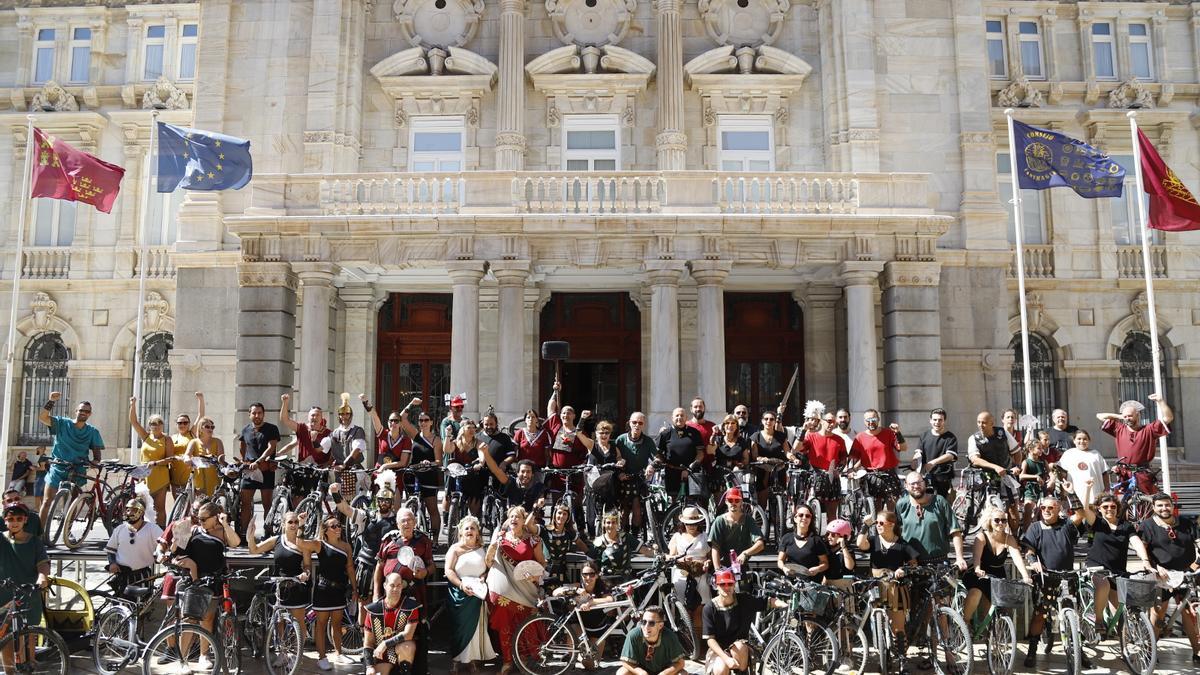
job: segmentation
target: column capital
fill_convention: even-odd
[[[483,261],[452,261],[446,263],[447,274],[451,279],[454,285],[477,285],[486,272],[486,263]]]
[[[819,308],[833,308],[842,295],[842,291],[838,286],[822,284],[808,284],[792,292],[792,299],[804,309]]]
[[[643,276],[651,286],[668,285],[677,286],[685,266],[684,261],[666,260],[648,260],[643,263]]]
[[[303,286],[331,286],[338,267],[334,263],[322,262],[297,262],[292,264],[292,268],[299,278]]]
[[[879,261],[848,261],[841,264],[839,271],[844,286],[852,286],[873,285],[877,284],[879,275],[884,270],[885,264]]]
[[[655,11],[659,13],[674,12],[680,12],[683,4],[683,0],[654,0],[653,4]]]
[[[355,283],[345,285],[338,289],[338,295],[348,308],[359,308],[378,309],[388,296],[387,292],[370,283]]]
[[[298,279],[288,262],[239,262],[237,266],[240,287],[282,287],[294,291],[298,290]]]
[[[928,261],[893,261],[887,263],[883,276],[882,285],[885,290],[894,286],[938,286],[940,282],[940,263]]]
[[[690,274],[699,286],[718,286],[722,285],[732,269],[732,261],[718,260],[697,260],[689,263]]]
[[[499,4],[502,13],[511,12],[524,13],[526,6],[525,0],[501,0]]]
[[[531,262],[527,260],[503,260],[490,263],[489,268],[501,287],[512,286],[523,287],[531,272]]]

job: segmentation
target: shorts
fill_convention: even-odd
[[[176,594],[177,578],[174,574],[168,573],[163,576],[163,580],[161,586],[161,599],[165,601],[172,600],[174,599]]]
[[[364,564],[360,561],[358,566],[357,579],[357,586],[360,598],[368,599],[372,598],[374,579],[374,563],[369,564]]]
[[[51,465],[47,473],[46,480],[47,485],[56,489],[65,481],[69,479],[70,473],[67,468],[60,465]],[[86,478],[82,475],[78,475],[73,479],[74,484],[82,487],[86,482]]]
[[[241,481],[241,490],[256,490],[260,489],[269,490],[273,490],[275,486],[276,478],[274,471],[262,471],[263,481],[256,481],[249,478],[244,475]]]
[[[34,482],[34,496],[39,497],[43,497],[47,477],[47,473],[39,473]]]

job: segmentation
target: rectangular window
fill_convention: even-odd
[[[73,29],[71,47],[71,60],[70,83],[87,83],[90,77],[91,43],[92,32],[91,28],[82,27]]]
[[[1022,71],[1025,76],[1031,79],[1045,79],[1042,52],[1042,42],[1038,23],[1034,21],[1020,21],[1018,27],[1018,34]]]
[[[989,76],[994,79],[1005,79],[1008,75],[1007,54],[1004,30],[1004,24],[1002,20],[986,20],[986,40]]]
[[[1020,191],[1023,243],[1027,245],[1038,245],[1047,243],[1044,197],[1042,191],[1025,189]],[[1015,227],[1012,201],[1012,171],[1009,153],[997,154],[997,169],[999,198],[1008,213],[1006,232],[1008,242],[1015,245]]]
[[[193,80],[195,76],[195,67],[198,31],[198,24],[182,24],[180,33],[179,46],[178,76],[180,80]]]
[[[55,29],[39,29],[34,47],[33,80],[35,84],[44,83],[54,78]]]
[[[143,78],[148,81],[157,80],[163,73],[164,64],[163,64],[165,44],[165,25],[152,25],[147,27],[144,48],[144,59]]]
[[[175,244],[178,236],[178,211],[183,202],[185,191],[180,189],[170,193],[164,193],[152,192],[148,200],[149,206],[146,222],[145,243],[149,246],[170,246]]]
[[[35,200],[33,246],[68,246],[72,244],[75,230],[76,202],[45,198]]]
[[[458,172],[463,170],[464,121],[462,117],[420,117],[414,118],[411,128],[409,166],[410,172]]]
[[[1094,75],[1096,79],[1116,79],[1115,52],[1113,38],[1112,23],[1098,22],[1091,26]]]
[[[564,118],[562,146],[563,168],[572,171],[612,171],[619,170],[620,137],[618,115],[569,115]]]
[[[1130,57],[1130,65],[1133,76],[1139,79],[1150,80],[1154,78],[1153,60],[1151,39],[1147,24],[1141,23],[1134,23],[1129,25]]]
[[[774,154],[772,117],[762,115],[750,116],[734,115],[724,115],[719,117],[719,137],[720,167],[722,171],[750,171],[767,172],[774,171]]]
[[[1141,218],[1138,211],[1137,185],[1133,157],[1129,155],[1112,155],[1111,158],[1127,170],[1122,197],[1108,200],[1110,205],[1110,216],[1114,242],[1118,245],[1140,245],[1142,241]],[[1161,235],[1159,230],[1150,230],[1152,244],[1161,243]]]

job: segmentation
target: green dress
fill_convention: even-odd
[[[49,560],[42,538],[30,536],[24,543],[14,543],[6,532],[0,537],[0,578],[10,579],[19,583],[36,583],[38,574],[37,567],[40,562]],[[36,591],[26,598],[24,617],[29,624],[39,624],[43,611],[41,593]],[[12,591],[3,588],[0,592],[0,606],[12,600]]]

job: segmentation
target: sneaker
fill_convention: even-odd
[[[1023,664],[1026,669],[1032,669],[1036,667],[1036,648],[1027,651],[1027,653],[1024,659]]]
[[[322,658],[318,661],[317,666],[321,671],[328,671],[334,668],[326,658]]]
[[[196,670],[202,671],[208,671],[212,670],[213,664],[207,657],[202,655],[197,661],[196,666]]]
[[[1085,655],[1081,655],[1081,665],[1083,670],[1090,670],[1095,667],[1089,658]]]
[[[1193,664],[1200,666],[1200,652],[1197,652],[1192,654],[1192,660]]]

